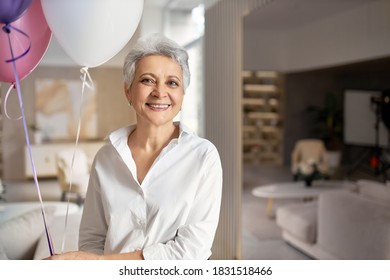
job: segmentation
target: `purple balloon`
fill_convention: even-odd
[[[0,23],[8,24],[15,21],[16,20],[21,17],[31,4],[33,0],[1,0],[0,3]]]

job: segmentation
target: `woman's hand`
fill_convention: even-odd
[[[50,257],[43,259],[46,260],[142,260],[144,259],[143,254],[143,252],[139,250],[140,251],[135,251],[133,252],[116,254],[104,255],[99,255],[87,252],[79,251],[74,251],[61,254],[57,254]]]
[[[81,251],[71,251],[73,252],[69,252],[61,254],[54,255],[44,259],[47,260],[103,260],[104,258],[103,256]]]

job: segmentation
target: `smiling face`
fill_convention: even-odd
[[[179,64],[172,59],[161,55],[151,55],[145,57],[138,61],[133,82],[129,88],[125,87],[125,91],[128,101],[131,102],[137,115],[137,123],[141,124],[144,122],[154,126],[159,126],[172,123],[174,118],[181,110],[184,94],[183,79],[182,70]]]

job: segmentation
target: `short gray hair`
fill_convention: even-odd
[[[182,70],[183,78],[184,89],[186,89],[190,82],[190,72],[188,64],[188,54],[186,50],[182,47],[172,40],[158,34],[151,34],[153,35],[144,38],[140,38],[136,44],[128,54],[125,59],[123,69],[124,81],[128,87],[133,83],[137,63],[140,59],[146,56],[153,55],[160,55],[168,57],[172,59],[179,64]]]

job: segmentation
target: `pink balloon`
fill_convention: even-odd
[[[11,23],[11,26],[19,29],[27,34],[29,38],[13,29],[12,28],[9,34],[2,30],[4,24],[0,24],[0,81],[13,83],[15,80],[13,69],[13,64],[5,61],[12,58],[10,50],[8,35],[10,36],[14,57],[17,57],[25,52],[31,44],[31,48],[27,54],[15,61],[19,80],[21,80],[28,76],[36,67],[39,64],[47,50],[50,42],[52,33],[46,21],[42,8],[40,0],[33,0],[33,2],[24,14],[17,20]]]

